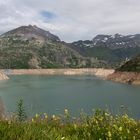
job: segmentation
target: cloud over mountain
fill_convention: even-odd
[[[118,32],[122,34],[130,34],[139,33],[140,31],[139,25],[140,21],[139,17],[140,15],[140,1],[136,0],[85,0],[46,0],[42,1],[34,0],[7,0],[3,1],[0,1],[0,33],[2,33],[18,26],[30,24],[34,24],[46,29],[60,36],[62,40],[70,41],[82,39],[90,39],[97,34],[113,34]]]

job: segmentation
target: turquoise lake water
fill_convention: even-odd
[[[54,114],[63,114],[63,110],[66,108],[70,110],[70,111],[73,116],[78,115],[82,108],[87,114],[91,114],[93,109],[100,108],[104,109],[108,109],[115,114],[122,112],[121,108],[123,104],[130,116],[137,118],[140,118],[140,87],[122,84],[103,80],[99,78],[92,76],[35,76],[24,75],[20,76],[10,76],[10,80],[4,81],[0,81],[0,97],[4,103],[6,112],[14,112],[16,109],[16,104],[19,99],[23,99],[26,110],[30,117],[36,113],[42,113],[46,112],[51,115]]]

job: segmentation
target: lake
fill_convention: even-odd
[[[51,115],[54,114],[63,114],[65,108],[69,109],[73,116],[78,115],[82,108],[87,114],[91,114],[93,109],[100,108],[105,109],[109,109],[113,113],[121,113],[122,109],[122,105],[124,106],[130,115],[135,118],[140,118],[140,87],[122,84],[103,80],[99,78],[92,76],[40,76],[24,75],[19,76],[10,76],[10,80],[4,81],[0,81],[0,97],[4,103],[6,112],[14,112],[16,109],[16,104],[19,99],[23,99],[26,110],[30,117],[36,113],[47,113]]]

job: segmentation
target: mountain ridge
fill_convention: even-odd
[[[140,51],[140,34],[130,35],[125,36],[120,34],[111,35],[107,35],[101,34],[96,36],[91,40],[84,40],[86,41],[80,40],[75,42],[69,43],[60,40],[58,36],[51,33],[50,32],[40,28],[35,25],[30,25],[26,26],[21,26],[5,33],[0,36],[0,55],[1,53],[0,59],[1,63],[0,64],[0,68],[11,68],[16,68],[20,67],[14,64],[20,63],[16,59],[16,55],[19,59],[23,69],[25,67],[34,68],[38,68],[71,67],[114,67],[118,67],[130,59],[137,55]],[[28,59],[28,63],[26,62]]]
[[[71,43],[69,46],[73,49],[77,51],[82,55],[85,56],[96,57],[99,59],[108,61],[110,63],[115,63],[119,62],[120,63],[121,61],[125,61],[126,59],[130,59],[135,56],[139,53],[140,53],[140,34],[131,35],[127,35],[125,36],[120,34],[116,34],[114,35],[99,35],[95,36],[92,40],[80,40],[76,42]]]
[[[76,50],[74,50],[67,45],[67,43],[61,41],[58,36],[52,34],[48,31],[46,31],[36,26],[28,25],[30,26],[22,26],[12,30],[5,33],[0,36],[0,68],[9,69],[7,68],[11,69],[18,68],[16,69],[26,68],[70,68],[89,67],[98,67],[105,66],[107,62],[97,60],[94,58],[83,57],[83,56],[79,54]]]
[[[15,35],[16,36],[23,37],[23,39],[27,39],[36,38],[36,39],[38,38],[46,40],[51,40],[60,42],[61,41],[58,36],[51,34],[50,32],[40,28],[35,25],[30,25],[26,26],[21,26],[5,33],[1,35],[0,36],[0,37],[11,36]]]

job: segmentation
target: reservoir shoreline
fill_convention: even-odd
[[[125,72],[115,71],[115,72],[107,76],[107,80],[111,80],[116,82],[128,84],[133,85],[140,85],[140,72]]]
[[[11,75],[94,75],[102,78],[106,78],[109,75],[115,72],[114,71],[113,69],[109,69],[95,68],[82,68],[78,69],[1,69],[0,72],[0,80],[4,80],[8,79],[8,76]]]
[[[0,71],[0,80],[8,80],[9,78],[6,74]]]
[[[10,75],[53,75],[72,75],[91,75],[96,76],[106,80],[109,80],[121,83],[136,85],[140,85],[140,73],[132,72],[117,72],[113,69],[94,68],[87,68],[71,69],[67,68],[69,69],[0,69],[0,80],[8,80]]]

